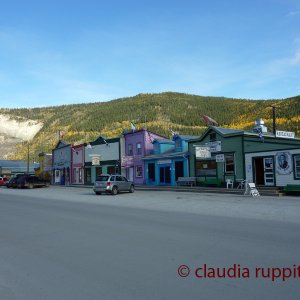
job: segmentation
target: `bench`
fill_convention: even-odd
[[[283,189],[284,192],[287,193],[300,193],[300,185],[292,184],[287,184]]]
[[[178,177],[177,184],[178,185],[184,185],[195,186],[196,184],[196,177]]]

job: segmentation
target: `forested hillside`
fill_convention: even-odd
[[[103,102],[27,109],[0,109],[0,114],[8,114],[11,118],[20,117],[35,120],[42,122],[44,126],[32,141],[30,146],[32,158],[42,151],[50,152],[58,140],[58,131],[64,131],[64,140],[71,143],[79,143],[93,140],[99,135],[106,137],[114,137],[120,135],[124,129],[130,129],[130,122],[134,122],[138,128],[146,128],[166,136],[170,136],[170,129],[185,134],[199,135],[207,128],[200,117],[207,114],[213,118],[223,127],[246,129],[253,128],[255,119],[262,117],[270,131],[272,130],[272,106],[277,106],[277,127],[282,130],[293,131],[299,136],[300,132],[299,124],[300,118],[300,96],[281,100],[257,100],[235,99],[219,97],[207,97],[169,92],[157,94],[142,94],[132,97],[119,99],[107,102]],[[10,158],[25,158],[27,149],[25,143],[19,145],[16,153],[12,154]]]

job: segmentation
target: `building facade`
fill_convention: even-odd
[[[81,144],[79,145],[75,145],[71,147],[71,183],[74,184],[84,184],[84,175],[85,155],[85,144]]]
[[[70,175],[71,165],[71,145],[62,140],[60,140],[52,151],[52,183],[55,184],[66,185],[70,184],[70,179],[71,173]]]
[[[84,164],[84,180],[85,184],[93,184],[98,176],[102,174],[121,174],[121,157],[122,149],[124,146],[123,137],[114,138],[108,139],[99,136],[96,140],[85,145],[84,150],[85,163]]]
[[[153,154],[144,157],[145,165],[145,174],[146,184],[161,185],[173,185],[173,186],[177,184],[178,177],[185,177],[189,176],[189,165],[188,160],[189,156],[188,147],[188,140],[197,138],[195,136],[179,135],[174,135],[172,140],[166,139],[155,139],[153,142]]]
[[[236,184],[245,179],[249,182],[253,182],[257,185],[264,186],[275,186],[282,187],[288,184],[300,184],[300,139],[288,137],[280,137],[271,133],[254,130],[239,130],[209,126],[205,133],[198,139],[189,141],[190,162],[190,176],[196,176],[199,183],[214,179],[224,183],[230,178]]]
[[[152,153],[153,147],[153,141],[158,138],[166,138],[164,137],[149,131],[145,129],[141,129],[139,130],[133,130],[129,132],[124,133],[125,145],[125,155],[121,159],[121,166],[124,171],[124,175],[130,180],[137,184],[146,184],[145,173],[145,165],[143,157]]]

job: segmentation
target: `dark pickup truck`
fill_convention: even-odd
[[[28,188],[30,189],[36,187],[47,187],[50,185],[49,181],[47,181],[42,178],[38,176],[30,175],[25,175],[17,178],[17,188]]]

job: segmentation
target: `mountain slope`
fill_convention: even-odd
[[[263,117],[270,132],[272,128],[272,106],[277,106],[277,125],[278,129],[294,131],[299,135],[300,131],[299,125],[300,117],[300,96],[281,100],[257,100],[235,99],[219,97],[208,97],[168,92],[157,94],[140,94],[136,96],[105,102],[48,107],[28,109],[0,109],[0,114],[8,116],[12,119],[19,117],[44,125],[32,140],[30,146],[32,158],[42,151],[49,152],[57,142],[59,130],[65,132],[64,139],[69,143],[90,141],[100,134],[106,137],[112,137],[121,134],[123,129],[129,129],[131,121],[135,122],[138,128],[145,127],[156,132],[170,137],[170,129],[177,131],[182,134],[200,135],[206,127],[201,118],[202,114],[209,115],[218,121],[219,125],[224,127],[249,129],[253,127],[255,119]],[[10,154],[10,158],[26,158],[27,148],[24,143],[19,143],[15,152]]]

